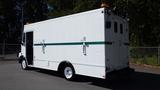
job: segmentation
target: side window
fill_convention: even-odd
[[[120,24],[120,33],[123,34],[123,24]]]
[[[114,32],[117,33],[118,31],[118,26],[117,22],[114,22]]]
[[[106,28],[109,29],[111,28],[111,21],[106,21]]]

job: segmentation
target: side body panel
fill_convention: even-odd
[[[73,66],[76,74],[84,75],[89,76],[101,78],[104,78],[105,74],[105,52],[104,21],[104,9],[97,9],[99,10],[95,10],[78,14],[68,16],[55,19],[53,19],[41,22],[28,25],[25,26],[25,30],[33,30],[34,34],[34,57],[33,66],[35,67],[53,70],[57,70],[60,63],[64,61],[66,61],[70,62]]]
[[[123,19],[117,16],[112,14],[110,15],[105,13],[105,11],[102,7],[102,9],[99,9],[86,12],[67,16],[49,20],[31,24],[25,26],[24,32],[34,31],[33,32],[34,39],[33,44],[34,44],[33,49],[33,67],[35,67],[57,71],[58,67],[61,62],[66,61],[70,62],[73,66],[76,74],[84,75],[89,76],[101,78],[105,78],[106,72],[110,72],[115,70],[119,70],[128,67],[128,42],[129,44],[128,35],[128,22]],[[114,25],[116,21],[117,23],[117,32],[115,32],[115,27]],[[22,53],[26,54],[25,53],[25,48],[26,47],[22,46]],[[123,27],[123,31],[121,34],[120,25],[121,23]],[[110,23],[110,28],[106,27],[108,21],[112,23]]]

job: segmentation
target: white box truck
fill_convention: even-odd
[[[72,80],[77,74],[82,75],[106,79],[110,72],[123,70],[128,70],[129,66],[128,55],[128,48],[129,44],[128,33],[129,33],[128,24],[126,20],[120,17],[115,15],[108,10],[104,8],[93,10],[76,14],[48,20],[30,24],[24,26],[23,41],[22,39],[21,51],[19,54],[19,62],[21,63],[22,69],[26,69],[29,67],[34,67],[44,69],[52,70],[61,72],[67,80]]]

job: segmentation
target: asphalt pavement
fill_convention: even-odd
[[[160,90],[160,70],[158,69],[153,72],[155,70],[146,69],[145,67],[144,71],[142,67],[140,67],[136,68],[136,72],[131,75],[131,79],[129,80],[118,79],[114,80],[103,80],[94,78],[79,76],[76,81],[68,81],[63,78],[56,73],[57,72],[51,72],[51,71],[35,69],[33,70],[22,70],[18,62],[14,61],[0,61],[0,90]]]

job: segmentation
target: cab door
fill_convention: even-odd
[[[29,65],[33,65],[33,32],[27,32],[26,35],[26,57],[28,64]]]

